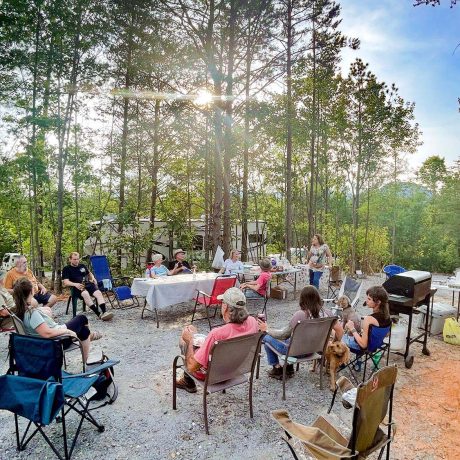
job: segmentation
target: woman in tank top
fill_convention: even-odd
[[[372,314],[364,317],[361,325],[362,331],[361,336],[356,330],[353,321],[349,320],[345,325],[345,330],[349,332],[344,334],[342,341],[347,344],[350,348],[359,349],[359,348],[364,349],[368,346],[369,330],[369,326],[383,327],[387,327],[391,325],[388,301],[388,295],[385,289],[381,286],[373,286],[367,290],[366,294],[367,294],[366,302],[367,306],[373,310]]]

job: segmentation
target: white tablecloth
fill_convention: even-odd
[[[193,274],[186,274],[162,277],[156,279],[134,278],[131,288],[132,295],[145,297],[148,304],[153,307],[159,309],[164,309],[169,306],[192,300],[196,296],[197,290],[201,290],[210,294],[217,274],[215,273],[196,273],[195,278]]]

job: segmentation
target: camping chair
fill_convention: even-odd
[[[329,270],[328,287],[328,291],[327,296],[333,298],[337,298],[337,294],[342,284],[341,273],[340,267],[338,266],[332,266]]]
[[[390,264],[383,267],[383,271],[386,275],[386,279],[388,279],[395,275],[402,273],[406,271],[406,269],[400,266],[394,264]]]
[[[17,450],[24,450],[32,438],[39,432],[59,459],[70,459],[82,427],[82,423],[86,420],[93,424],[100,432],[104,432],[104,427],[98,423],[89,411],[89,405],[91,401],[87,394],[91,388],[100,378],[100,374],[118,363],[110,360],[88,372],[77,374],[70,374],[62,370],[63,359],[62,346],[58,340],[24,336],[13,333],[10,337],[9,349],[10,353],[10,367],[6,376],[1,376],[4,384],[0,393],[0,409],[5,409],[14,413],[16,434]],[[63,439],[63,456],[58,450],[48,435],[44,432],[43,427],[50,424],[59,412],[60,413]],[[66,429],[66,416],[70,411],[74,411],[81,417],[69,450]],[[21,438],[18,420],[19,415],[29,420],[24,432]],[[36,428],[30,433],[31,424]]]
[[[213,318],[215,318],[217,312],[217,308],[222,304],[222,300],[217,299],[217,296],[224,294],[228,289],[234,287],[237,281],[237,275],[220,275],[222,276],[217,276],[214,282],[211,294],[206,293],[203,291],[197,290],[197,296],[195,299],[195,305],[192,317],[191,322],[207,319],[211,331],[211,324],[208,309],[210,308],[214,308],[214,313]],[[202,318],[195,320],[194,318],[198,305],[204,305],[206,313],[206,318]]]
[[[249,383],[249,401],[250,417],[253,418],[252,390],[255,365],[258,358],[263,334],[259,332],[258,333],[242,336],[226,340],[215,342],[209,354],[206,376],[204,381],[198,379],[191,373],[187,371],[185,363],[185,357],[180,355],[176,356],[173,362],[173,409],[176,410],[176,372],[179,367],[188,375],[194,379],[203,389],[203,407],[206,433],[209,434],[207,407],[207,396],[212,393],[219,392],[240,384]],[[178,359],[182,359],[182,364],[178,365]]]
[[[86,305],[84,301],[79,297],[79,292],[78,288],[70,287],[70,295],[68,298],[66,310],[66,315],[68,314],[70,306],[72,303],[72,307],[73,317],[75,317],[77,313],[78,305],[78,301],[81,300],[82,302],[82,311],[85,312],[86,310]],[[98,306],[98,302],[96,298],[93,297],[96,306]]]
[[[69,336],[61,336],[54,339],[60,341],[70,338],[73,343],[66,349],[63,348],[63,352],[64,368],[67,369],[66,354],[71,351],[79,350],[81,354],[82,360],[82,369],[84,373],[86,365],[83,353],[83,348],[80,341],[77,337]],[[22,320],[14,313],[9,309],[7,309],[13,322],[14,328],[17,334],[24,336],[28,335],[25,330],[24,324]]]
[[[362,289],[362,281],[358,281],[346,275],[336,296],[329,298],[324,298],[323,300],[325,304],[333,304],[329,307],[333,312],[334,314],[338,314],[339,317],[341,317],[342,308],[339,307],[333,302],[345,294],[350,299],[352,308],[355,308],[358,304]]]
[[[380,327],[369,325],[369,337],[367,349],[358,349],[350,348],[351,353],[355,354],[355,357],[346,366],[355,382],[359,383],[360,379],[357,377],[356,373],[361,371],[361,368],[364,360],[364,367],[362,379],[362,383],[366,380],[367,364],[370,360],[371,373],[379,368],[379,364],[386,354],[386,364],[388,367],[391,338],[391,325],[387,327]],[[343,369],[337,371],[339,372]]]
[[[125,283],[130,277],[125,277],[113,278],[111,272],[108,261],[107,256],[103,255],[92,255],[90,258],[91,265],[98,284],[98,287],[101,292],[105,293],[108,300],[113,308],[128,308],[139,307],[138,298],[132,295],[130,287],[125,284],[116,287],[116,283],[120,280]],[[112,293],[118,306],[116,307],[108,293]],[[128,300],[130,300],[129,304],[122,304],[120,303]]]
[[[279,359],[283,362],[283,393],[282,400],[286,399],[285,388],[287,364],[297,364],[297,371],[299,368],[299,364],[303,362],[309,362],[317,359],[321,360],[320,371],[320,389],[322,389],[323,374],[323,370],[325,362],[325,353],[333,325],[338,317],[328,317],[324,318],[320,318],[298,321],[292,332],[286,355],[281,353],[267,343],[265,345],[278,355]]]
[[[283,410],[272,411],[272,416],[281,426],[286,434],[283,438],[287,443],[292,454],[295,459],[310,457],[323,460],[330,459],[361,459],[366,458],[374,452],[379,451],[379,460],[386,449],[386,459],[390,460],[390,446],[394,436],[394,424],[392,420],[394,387],[397,375],[397,366],[390,366],[382,369],[375,373],[369,381],[358,386],[352,421],[352,430],[349,438],[345,437],[327,420],[323,417],[318,417],[312,426],[306,426],[295,422],[291,420],[287,411]]]
[[[271,284],[270,280],[267,284],[267,287],[265,295],[263,296],[257,293],[256,292],[257,296],[253,297],[246,297],[246,299],[247,303],[252,301],[257,302],[263,302],[263,306],[262,309],[261,314],[265,314],[265,317],[268,318],[267,310],[267,306],[268,300],[270,297],[271,288]]]

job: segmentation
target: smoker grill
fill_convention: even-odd
[[[406,368],[411,368],[414,361],[414,356],[410,354],[410,345],[415,342],[423,344],[422,353],[425,355],[430,355],[427,345],[427,339],[429,330],[430,304],[432,309],[432,299],[435,289],[431,289],[431,272],[413,270],[401,273],[390,278],[382,284],[389,295],[389,305],[391,314],[406,314],[409,318],[408,331],[406,339],[406,347],[404,353],[396,353],[404,356]],[[423,332],[415,337],[411,337],[412,318],[414,314],[420,313],[417,308],[422,305],[426,305],[426,312],[425,323]]]

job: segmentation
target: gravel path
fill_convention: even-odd
[[[113,406],[106,406],[95,411],[96,417],[105,425],[106,431],[101,435],[88,424],[84,424],[73,458],[80,459],[108,456],[113,459],[191,459],[199,457],[209,459],[275,459],[290,458],[288,448],[281,439],[281,430],[269,415],[273,409],[288,408],[293,418],[304,423],[311,423],[318,415],[326,412],[331,396],[326,383],[323,390],[319,390],[319,374],[310,373],[307,365],[301,366],[300,372],[287,382],[287,400],[283,403],[281,382],[268,378],[266,361],[262,358],[261,377],[254,383],[254,418],[250,419],[247,398],[247,387],[242,385],[223,393],[209,396],[208,410],[211,436],[205,435],[202,411],[202,393],[190,394],[178,389],[178,410],[172,411],[172,360],[178,353],[178,339],[182,328],[190,322],[192,305],[182,304],[160,314],[160,329],[156,328],[153,315],[148,313],[143,321],[140,317],[140,309],[116,310],[114,320],[108,323],[98,322],[92,313],[88,315],[93,328],[103,332],[103,338],[95,343],[110,357],[121,359],[115,374],[119,387],[119,397]],[[24,452],[18,453],[15,448],[13,416],[9,413],[0,411],[0,458],[16,459],[31,458],[53,458],[52,452],[41,438],[34,439]],[[290,294],[287,301],[270,300],[268,305],[269,323],[276,327],[284,326],[298,306]],[[352,413],[336,403],[333,413],[334,423],[343,428],[348,427]],[[7,335],[0,334],[0,365],[6,370]],[[55,308],[58,321],[63,322],[69,319],[65,314],[65,302],[60,302]],[[383,278],[373,277],[364,280],[363,299],[367,287],[373,284],[381,284]],[[74,431],[76,417],[69,417],[69,433]],[[199,332],[207,332],[206,323],[198,323]],[[402,359],[392,355],[391,360],[403,366]],[[419,353],[417,352],[413,369],[417,367]],[[323,285],[322,292],[327,294]],[[57,432],[55,426],[50,428]]]

